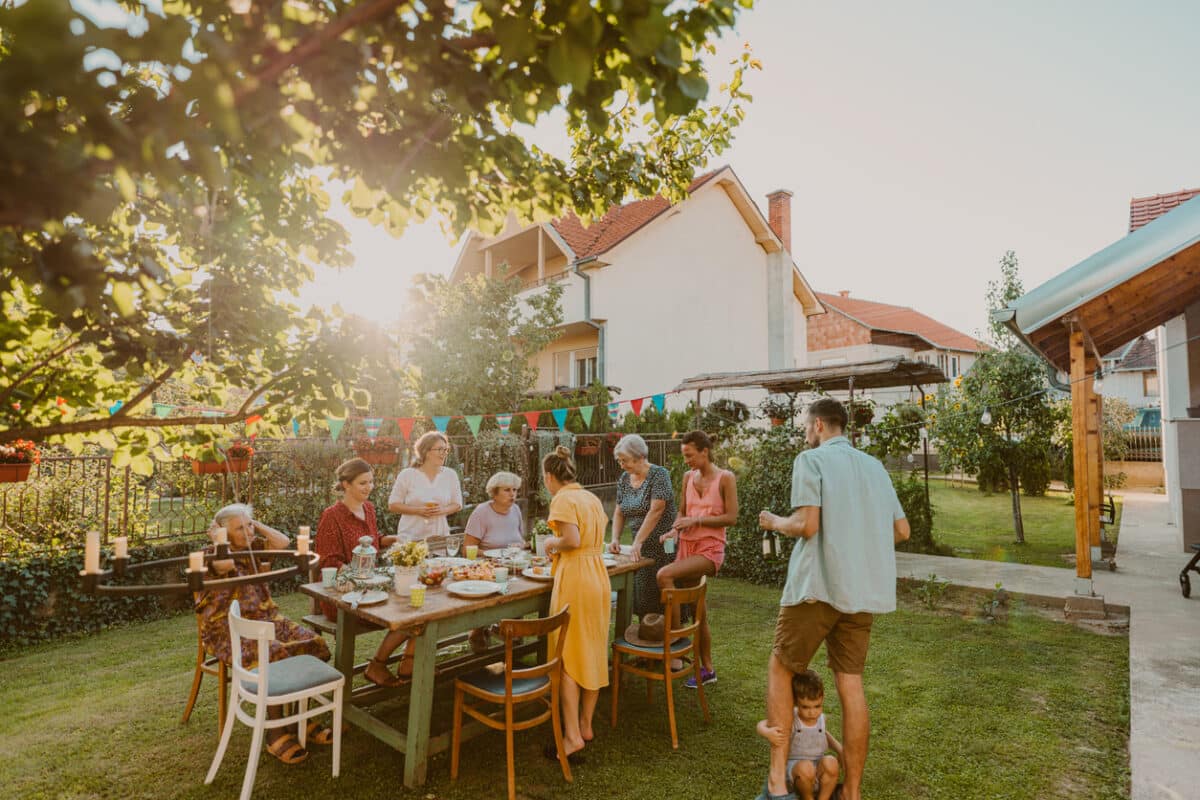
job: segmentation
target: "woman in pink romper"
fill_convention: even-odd
[[[718,468],[711,460],[712,441],[703,431],[690,431],[682,437],[681,451],[689,471],[684,475],[683,495],[672,531],[660,538],[678,538],[676,561],[658,571],[657,578],[660,589],[694,585],[704,576],[715,576],[724,560],[727,528],[736,522],[738,511],[736,479],[732,472]],[[712,662],[711,632],[706,618],[701,626],[697,641],[701,663],[701,682],[706,685],[717,682]],[[695,677],[689,679],[686,685],[695,689]],[[672,620],[672,627],[678,627],[679,620]]]

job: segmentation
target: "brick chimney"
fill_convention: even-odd
[[[838,295],[843,298],[849,298],[850,294],[850,290],[839,290]]]
[[[790,203],[793,192],[781,188],[767,195],[769,212],[768,217],[770,227],[782,242],[785,249],[791,254],[791,226]]]

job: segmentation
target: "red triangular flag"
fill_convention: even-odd
[[[527,422],[527,426],[531,429],[536,429],[539,418],[542,412],[538,411],[532,411],[528,412],[524,412],[523,415]]]
[[[645,398],[639,398],[630,401],[632,409],[635,415],[640,415],[641,411]]]
[[[414,418],[397,418],[396,421],[404,439],[406,442],[410,439],[414,424]]]

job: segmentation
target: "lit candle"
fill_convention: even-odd
[[[128,538],[125,536],[121,536],[114,538],[114,557],[120,559],[128,558]]]
[[[298,535],[296,541],[298,555],[307,555],[309,552],[309,546],[310,538],[308,534],[303,532]],[[302,528],[301,530],[306,530]]]
[[[310,537],[311,531],[310,526],[300,526],[298,533],[303,536]]]
[[[189,554],[189,572],[197,572],[205,570],[204,561],[204,551],[195,551],[190,553]]]
[[[217,527],[214,531],[214,543],[219,545],[228,543],[227,529],[224,527]]]
[[[100,573],[100,532],[92,530],[86,534],[85,553],[85,573]]]

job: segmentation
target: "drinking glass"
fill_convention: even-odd
[[[456,535],[449,535],[446,539],[446,552],[449,557],[457,557],[460,551],[462,540],[460,536]]]

